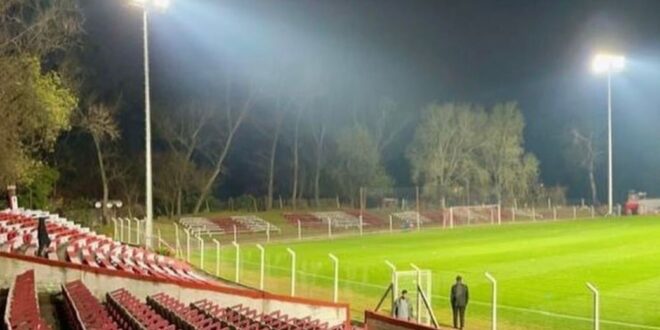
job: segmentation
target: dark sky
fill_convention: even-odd
[[[572,197],[587,196],[584,173],[565,160],[566,133],[582,121],[596,129],[600,139],[605,139],[606,80],[589,72],[590,59],[597,51],[606,50],[624,53],[628,60],[627,70],[613,79],[616,193],[621,199],[628,189],[643,189],[660,194],[660,63],[660,1],[625,0],[613,1],[545,0],[442,1],[438,0],[305,0],[293,1],[271,0],[173,0],[175,5],[166,13],[152,15],[151,27],[154,89],[155,102],[165,102],[173,94],[195,93],[214,83],[217,68],[229,63],[283,59],[285,71],[311,63],[320,64],[319,81],[329,81],[342,91],[341,97],[362,99],[390,97],[414,113],[431,101],[468,101],[490,105],[499,101],[517,100],[527,120],[526,147],[541,160],[542,179],[548,184],[567,185]],[[96,1],[86,4],[87,28],[90,39],[99,49],[99,66],[105,68],[104,78],[135,104],[134,121],[139,123],[141,95],[141,17],[138,11],[117,1]],[[139,140],[141,131],[137,129],[129,139]],[[604,184],[604,170],[600,168],[599,181]]]

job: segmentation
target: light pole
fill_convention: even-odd
[[[150,9],[154,9],[164,11],[170,6],[170,0],[133,0],[134,4],[142,8],[143,14],[143,38],[145,94],[145,161],[146,165],[145,186],[146,190],[145,199],[146,208],[145,231],[145,247],[149,249],[152,248],[153,225],[153,204],[152,181],[152,168],[151,145],[151,123],[149,65],[148,40],[148,13]]]
[[[622,71],[625,66],[625,57],[620,55],[604,54],[598,54],[593,58],[592,68],[595,73],[600,74],[607,74],[608,104],[608,215],[613,215],[613,166],[612,137],[612,115],[611,92],[611,80],[612,74]]]

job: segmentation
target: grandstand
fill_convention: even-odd
[[[185,217],[180,219],[179,222],[181,224],[192,233],[212,235],[219,235],[236,232],[239,233],[257,233],[269,231],[272,232],[277,232],[281,230],[276,226],[255,215],[236,215],[232,216],[209,219],[201,217]]]
[[[64,312],[59,321],[60,328],[71,329],[301,329],[320,330],[347,328],[350,324],[348,305],[301,298],[280,296],[227,282],[221,282],[181,261],[156,254],[143,248],[118,242],[89,230],[56,215],[38,211],[0,211],[0,267],[3,271],[0,277],[0,288],[9,288],[6,306],[3,311],[3,329],[55,329],[43,317],[37,292],[61,293]],[[39,258],[33,255],[36,249],[36,217],[45,217],[51,241],[48,251],[48,258]]]

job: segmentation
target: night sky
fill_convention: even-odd
[[[167,13],[153,13],[151,22],[153,101],[164,105],[178,95],[187,97],[212,90],[214,80],[220,79],[217,69],[230,63],[273,58],[285,59],[284,71],[295,71],[306,63],[319,63],[323,70],[312,75],[337,90],[337,97],[354,99],[357,106],[368,99],[390,97],[415,114],[428,102],[465,101],[491,105],[496,102],[514,100],[519,102],[526,119],[526,148],[541,160],[541,175],[544,183],[566,185],[572,198],[589,196],[584,171],[574,166],[565,156],[569,131],[580,121],[590,123],[604,144],[606,136],[606,78],[590,72],[590,60],[599,50],[625,54],[628,61],[626,71],[613,78],[615,181],[616,196],[621,200],[629,189],[645,190],[660,196],[660,42],[660,1],[497,0],[489,1],[374,0],[330,1],[231,0],[174,0],[173,7]],[[101,88],[108,91],[120,90],[130,108],[122,119],[130,129],[123,138],[138,151],[141,147],[142,67],[141,12],[121,1],[95,0],[84,5],[89,44],[95,49]],[[388,164],[399,184],[406,185],[407,168],[401,160]],[[604,160],[598,172],[602,200],[606,180]],[[240,150],[233,151],[234,163],[240,163],[241,154],[250,151]],[[229,187],[244,189],[238,182]],[[411,133],[402,135],[400,139],[410,139]]]

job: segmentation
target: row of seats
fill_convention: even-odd
[[[175,325],[177,329],[186,330],[200,329],[209,330],[233,329],[232,325],[208,316],[204,313],[185,304],[174,298],[163,293],[147,297],[147,304]]]
[[[354,209],[345,211],[347,213],[353,216],[358,217],[362,215],[363,219],[363,223],[364,225],[373,226],[381,226],[385,224],[386,222],[382,219],[375,215],[369,212],[365,211],[359,212],[361,211],[357,209]]]
[[[81,281],[75,281],[62,286],[62,291],[64,299],[65,310],[69,328],[77,330],[91,329],[102,330],[115,330],[120,329],[117,323],[113,321],[105,307],[98,301]]]
[[[0,214],[0,251],[29,255],[35,255],[37,248],[37,216],[47,216],[46,224],[51,242],[47,250],[48,259],[66,261],[72,263],[142,275],[155,278],[202,283],[216,284],[216,282],[208,280],[194,272],[188,264],[174,259],[156,254],[140,247],[130,246],[121,242],[117,242],[106,236],[97,234],[66,219],[43,212],[25,211],[14,213],[3,210]]]
[[[172,324],[151,308],[124,289],[120,289],[106,294],[106,299],[110,313],[122,329],[136,329],[159,330],[175,330],[176,326]]]
[[[307,227],[318,227],[323,226],[323,220],[309,213],[284,213],[283,215],[285,219],[287,219],[290,224],[297,226],[298,221],[300,221],[301,225]]]
[[[269,329],[276,330],[334,330],[343,329],[342,325],[330,328],[327,322],[320,322],[319,320],[308,317],[302,319],[290,317],[278,311],[266,314],[260,314],[255,310],[241,305],[237,305],[232,307],[222,307],[208,300],[201,300],[191,304],[191,307],[220,322],[233,328],[255,330]]]
[[[13,284],[10,288],[5,313],[5,327],[10,330],[15,329],[24,329],[47,330],[51,329],[41,317],[38,302],[35,283],[34,271],[30,270],[17,276]]]

